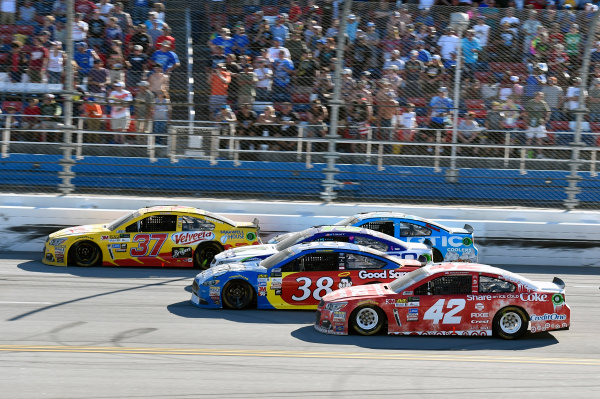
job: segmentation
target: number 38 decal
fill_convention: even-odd
[[[320,277],[316,282],[316,287],[312,293],[312,297],[317,301],[321,301],[321,298],[332,291],[331,287],[333,286],[334,282],[333,278],[329,277]],[[311,290],[312,280],[307,277],[300,277],[295,280],[302,285],[297,288],[302,292],[301,296],[292,295],[292,299],[295,301],[303,301],[309,298],[311,294]]]
[[[445,299],[439,299],[434,305],[427,310],[423,317],[424,320],[432,320],[432,324],[438,324],[441,319],[443,324],[459,324],[461,321],[461,316],[457,316],[455,315],[464,309],[466,303],[465,299],[449,299],[446,308],[450,310],[444,313],[444,307]]]

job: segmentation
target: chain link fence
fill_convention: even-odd
[[[180,65],[169,74],[168,104],[149,102],[146,109],[159,110],[165,118],[148,117],[138,105],[131,106],[131,120],[126,128],[114,131],[109,102],[93,99],[103,112],[97,119],[80,111],[72,129],[63,129],[61,117],[37,116],[38,127],[29,125],[28,98],[17,100],[3,91],[2,172],[1,186],[6,190],[203,195],[243,198],[318,199],[329,201],[373,201],[536,206],[597,209],[600,197],[597,165],[600,131],[600,46],[593,21],[598,8],[551,10],[469,7],[398,5],[394,2],[353,2],[346,15],[341,2],[262,1],[201,2],[193,5],[177,1],[168,4],[166,19],[172,27]],[[336,86],[340,88],[341,105],[336,121],[332,120]],[[468,22],[455,19],[457,13],[466,14]],[[345,39],[338,38],[341,17]],[[92,102],[81,101],[81,111]],[[344,60],[337,60],[340,46]]]

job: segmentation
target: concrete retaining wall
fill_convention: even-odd
[[[403,212],[431,219],[451,227],[461,227],[467,222],[475,228],[475,241],[480,250],[480,262],[497,265],[512,264],[582,266],[600,266],[600,212],[517,208],[481,208],[399,205],[345,204],[328,204],[308,202],[229,201],[205,199],[173,198],[149,198],[40,195],[17,195],[5,194],[0,196],[0,228],[3,238],[0,242],[0,251],[41,251],[46,234],[66,226],[108,222],[128,212],[145,206],[174,204],[193,206],[222,214],[235,220],[250,221],[255,217],[259,218],[262,231],[267,237],[276,233],[300,230],[314,225],[332,224],[344,217],[360,212],[386,210]]]

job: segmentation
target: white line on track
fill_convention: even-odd
[[[598,288],[598,286],[594,285],[574,285],[571,287],[582,288]]]
[[[35,302],[17,301],[0,301],[0,304],[54,304],[51,302]]]

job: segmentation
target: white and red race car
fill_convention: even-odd
[[[389,283],[355,286],[337,290],[324,296],[318,306],[315,329],[323,333],[343,335],[353,333],[371,335],[387,330],[387,334],[406,335],[445,335],[496,336],[506,339],[518,338],[529,329],[532,333],[544,331],[569,329],[570,323],[570,309],[565,300],[565,283],[556,276],[552,282],[536,282],[511,272],[490,266],[470,263],[442,263],[423,267],[405,275]]]

